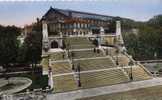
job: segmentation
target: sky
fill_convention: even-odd
[[[133,19],[137,21],[146,21],[153,17],[154,16],[160,14],[162,14],[162,0],[56,0],[52,1],[0,1],[0,24],[3,25],[14,25],[22,27],[25,25],[30,24],[33,22],[35,22],[37,17],[40,18],[49,10],[50,6],[54,7],[52,8],[68,9],[80,11],[90,12],[95,13],[113,16],[118,16]]]

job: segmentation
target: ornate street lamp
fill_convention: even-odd
[[[130,74],[130,80],[133,81],[133,70],[132,65],[133,67],[133,61],[130,61],[129,64],[130,67],[131,65]]]

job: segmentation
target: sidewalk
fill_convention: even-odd
[[[68,92],[63,93],[51,94],[47,95],[47,100],[76,100],[77,98],[81,98],[95,96],[99,95],[108,94],[114,93],[127,91],[132,90],[143,88],[145,88],[155,86],[162,85],[162,78],[155,78],[151,79],[142,81],[131,82],[127,83],[119,84],[108,86],[95,88],[87,89],[79,90]]]

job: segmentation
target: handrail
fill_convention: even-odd
[[[139,61],[137,62],[143,63],[147,63],[158,62],[162,62],[162,59],[158,59],[160,60],[145,60]]]
[[[151,76],[152,78],[152,76],[151,72],[146,69],[140,62],[136,61],[125,52],[124,51],[124,55],[125,55],[135,64],[139,65],[143,70],[147,72],[147,74]]]

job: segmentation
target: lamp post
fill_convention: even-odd
[[[119,48],[117,46],[116,54],[117,52],[116,59],[116,65],[119,65],[119,57],[118,59],[119,53]]]
[[[78,86],[81,87],[80,76],[80,64],[79,62],[77,66],[78,78]]]
[[[132,64],[131,66],[131,71],[130,80],[133,81],[133,73]]]
[[[132,61],[128,64],[131,66],[130,73],[130,80],[133,81],[133,70],[132,65],[133,67],[133,62]]]

